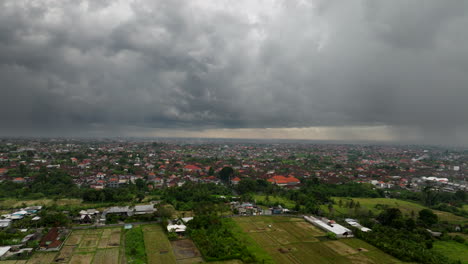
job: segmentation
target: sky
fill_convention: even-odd
[[[468,145],[468,0],[361,0],[255,0],[193,0],[189,1],[175,0],[1,0],[0,6],[0,136],[125,136],[305,139],[324,140],[362,140],[460,145]]]

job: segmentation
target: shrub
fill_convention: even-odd
[[[331,232],[327,232],[326,234],[327,238],[334,240],[337,240],[337,237],[335,233]]]

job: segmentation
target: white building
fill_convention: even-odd
[[[340,238],[347,237],[353,237],[352,231],[349,229],[341,225],[336,223],[332,220],[329,220],[325,218],[319,219],[312,216],[304,216],[304,219],[310,223],[318,227],[327,232],[331,232],[335,234],[336,236]]]

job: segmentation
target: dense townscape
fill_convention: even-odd
[[[32,261],[43,252],[56,252],[48,261],[80,263],[74,256],[79,256],[81,244],[69,244],[70,240],[82,232],[107,232],[105,246],[120,252],[121,232],[123,241],[129,240],[116,262],[152,263],[146,233],[156,232],[170,241],[177,253],[177,243],[188,242],[194,250],[191,264],[203,261],[225,261],[286,263],[264,249],[256,236],[246,241],[240,236],[265,229],[250,230],[242,219],[264,219],[265,228],[273,228],[278,218],[299,221],[318,232],[328,241],[365,241],[398,260],[425,263],[440,263],[450,261],[467,261],[463,256],[446,255],[443,248],[454,244],[463,249],[468,230],[467,189],[468,154],[466,150],[431,146],[315,143],[301,142],[258,142],[193,140],[61,139],[2,139],[0,146],[1,257],[5,259],[28,259]],[[370,246],[354,248],[364,263],[378,263],[366,254]],[[280,240],[277,250],[283,255],[296,256],[289,244]],[[358,256],[345,254],[347,259]],[[95,254],[105,254],[97,249]],[[346,246],[352,249],[354,242]]]

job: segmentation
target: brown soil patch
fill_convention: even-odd
[[[185,240],[181,240],[173,241],[171,242],[176,259],[179,260],[183,259],[200,257],[201,255],[200,253],[193,242],[194,241],[192,241],[188,239],[183,239]]]
[[[329,242],[325,242],[324,244],[337,253],[343,256],[347,255],[354,254],[358,253],[358,251],[343,243],[339,241],[331,241]]]

